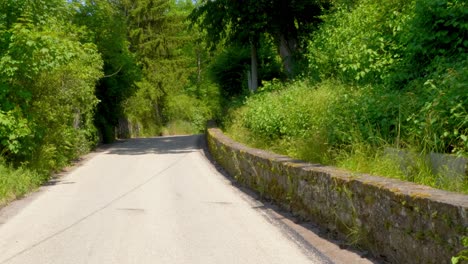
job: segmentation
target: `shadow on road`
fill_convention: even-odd
[[[156,154],[180,154],[198,151],[202,148],[202,143],[203,135],[190,135],[188,136],[172,136],[166,137],[144,138],[129,139],[119,143],[114,144],[105,152],[109,154],[124,155],[133,155]]]

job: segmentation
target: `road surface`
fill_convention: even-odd
[[[330,259],[310,246],[305,246],[292,234],[279,227],[274,221],[259,209],[263,205],[237,189],[211,165],[201,150],[201,136],[180,136],[129,140],[97,153],[83,164],[24,201],[0,210],[0,264],[59,263],[94,263],[98,264],[115,263],[166,263],[170,264],[187,263],[251,263],[255,264],[294,263],[334,263]]]

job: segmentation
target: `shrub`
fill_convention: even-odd
[[[425,78],[435,70],[434,65],[443,61],[444,66],[450,68],[450,63],[465,60],[468,49],[468,12],[468,5],[466,1],[460,0],[436,0],[432,1],[420,0],[413,0],[413,4],[411,10],[405,23],[401,25],[402,32],[397,40],[405,47],[403,51],[401,63],[395,65],[394,74],[391,78],[398,85],[403,85],[414,79],[421,78]],[[465,58],[459,58],[460,55]]]
[[[8,160],[16,165],[27,164],[43,173],[58,169],[80,154],[86,151],[96,142],[95,129],[93,123],[93,111],[98,101],[94,94],[95,83],[102,75],[102,60],[95,45],[81,42],[81,37],[87,32],[82,28],[62,24],[60,18],[52,16],[37,16],[24,9],[14,6],[9,11],[25,12],[15,22],[7,26],[0,18],[0,85],[2,89],[0,96],[0,147],[2,154],[6,152]],[[50,5],[58,7],[62,6],[59,1],[55,1]]]
[[[466,142],[467,135],[466,108],[467,103],[466,76],[468,42],[465,38],[468,34],[468,18],[466,1],[448,0],[426,1],[422,0],[402,1],[387,1],[363,0],[351,4],[338,1],[333,12],[324,17],[325,22],[310,41],[309,56],[311,79],[336,79],[345,84],[349,85],[349,89],[361,90],[359,98],[351,108],[341,110],[353,109],[355,118],[354,123],[363,139],[378,138],[401,147],[411,145],[423,152],[436,151],[463,155],[467,153]],[[347,134],[336,139],[348,145]]]
[[[417,105],[414,112],[408,116],[407,136],[411,138],[413,145],[418,145],[423,150],[449,153],[453,153],[459,155],[468,155],[468,95],[467,91],[468,77],[468,57],[458,63],[448,63],[443,60],[434,61],[433,66],[435,68],[432,74],[428,76],[424,83],[420,84],[421,80],[413,81],[418,85],[415,92],[419,95],[416,100]]]
[[[361,0],[351,7],[348,3],[338,3],[330,14],[324,16],[324,24],[313,35],[309,44],[309,62],[311,75],[316,79],[323,79],[334,78],[346,83],[381,83],[391,72],[391,66],[400,62],[404,47],[399,40],[404,24],[409,20],[414,1],[401,0],[391,1]]]

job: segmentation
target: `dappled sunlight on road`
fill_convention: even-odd
[[[144,138],[138,138],[125,140],[124,142],[116,143],[110,150],[106,151],[107,154],[124,155],[134,155],[157,154],[179,154],[195,152],[201,149],[201,142],[203,138],[203,135],[192,135],[188,136],[170,136],[166,137]]]

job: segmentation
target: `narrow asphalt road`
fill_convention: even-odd
[[[133,263],[137,264],[154,263],[253,263],[257,264],[290,263],[332,263],[329,258],[310,247],[305,247],[261,212],[261,203],[250,198],[236,188],[209,163],[201,149],[201,136],[180,136],[130,140],[115,145],[94,155],[80,166],[24,201],[16,203],[0,210],[0,263],[67,263],[94,263],[98,264],[115,263]]]

